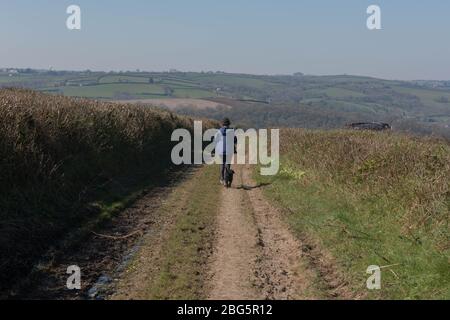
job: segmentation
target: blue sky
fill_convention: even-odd
[[[392,79],[450,79],[450,2],[442,0],[381,0],[377,1],[361,0],[220,0],[70,0],[0,0],[0,67],[26,67],[83,70],[166,70],[171,68],[196,71],[209,70],[263,74],[290,74],[298,71],[310,74],[357,74]],[[71,4],[80,5],[82,12],[82,31],[68,31],[65,25],[67,7]],[[369,31],[366,27],[366,9],[371,4],[378,4],[382,10],[382,31]]]

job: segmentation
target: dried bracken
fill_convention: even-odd
[[[119,176],[128,176],[142,172],[157,172],[170,166],[171,135],[173,130],[180,127],[192,129],[193,119],[177,116],[171,113],[148,107],[51,96],[31,91],[15,89],[1,89],[0,94],[0,250],[0,288],[9,283],[11,276],[26,272],[39,255],[60,237],[63,232],[76,225],[83,219],[89,219],[89,210],[84,209],[89,198],[99,186]],[[204,127],[212,126],[212,122],[204,121]]]
[[[289,153],[289,159],[296,159],[290,165],[299,170],[320,172],[321,178],[340,183],[356,194],[377,195],[386,195],[406,207],[407,214],[397,218],[401,219],[404,233],[409,234],[414,231],[425,230],[434,230],[437,246],[444,251],[450,248],[450,241],[448,233],[448,228],[450,216],[450,146],[447,141],[435,138],[421,138],[387,132],[383,133],[371,132],[353,132],[345,130],[337,131],[312,131],[293,129],[287,129],[282,132],[281,138],[282,144],[282,153]]]

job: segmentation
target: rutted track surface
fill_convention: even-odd
[[[280,213],[264,199],[260,186],[256,186],[251,178],[251,168],[247,166],[236,166],[237,181],[235,183],[235,189],[223,189],[222,202],[218,218],[218,232],[215,249],[211,265],[211,286],[209,299],[306,299],[311,298],[309,288],[312,284],[312,276],[302,263],[301,250],[301,245],[284,224],[280,217]]]
[[[104,299],[114,292],[115,284],[140,245],[144,235],[156,230],[164,232],[166,226],[171,220],[171,216],[159,216],[157,210],[165,200],[176,185],[184,184],[195,176],[198,168],[169,173],[165,180],[150,188],[143,191],[141,197],[130,206],[118,214],[99,231],[97,235],[92,234],[84,239],[82,243],[64,250],[59,249],[54,252],[49,252],[41,264],[37,265],[32,275],[21,285],[11,294],[11,298],[31,299]],[[67,276],[66,272],[69,265],[78,265],[81,270],[81,290],[68,290],[66,286]]]
[[[341,286],[342,280],[325,289],[326,293],[318,291],[317,280],[327,283],[336,278],[333,272],[321,272],[323,261],[321,254],[305,250],[305,243],[292,234],[282,217],[282,213],[265,199],[261,185],[256,185],[252,178],[252,167],[247,165],[234,166],[236,174],[232,189],[221,188],[217,211],[210,214],[216,217],[212,226],[215,235],[201,246],[209,248],[205,264],[198,269],[204,293],[200,298],[224,300],[309,299],[324,297],[336,298],[343,295],[335,288]],[[171,184],[149,190],[131,206],[123,211],[107,225],[101,233],[113,236],[112,238],[93,235],[74,251],[58,253],[48,265],[38,273],[37,283],[29,292],[18,294],[19,298],[45,299],[149,299],[153,281],[161,275],[161,262],[168,253],[164,251],[164,245],[186,208],[198,184],[202,168],[195,168],[184,173],[184,178],[177,177]],[[66,289],[66,267],[73,264],[80,265],[82,272],[82,291],[70,291]],[[209,183],[219,183],[214,180]]]

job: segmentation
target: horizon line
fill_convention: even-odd
[[[134,70],[124,70],[80,69],[54,69],[51,67],[47,69],[31,67],[0,67],[0,70],[20,70],[29,69],[34,71],[59,72],[82,72],[105,73],[182,73],[194,73],[225,74],[235,75],[258,76],[296,76],[296,74],[301,74],[306,77],[340,77],[338,76],[351,77],[368,78],[376,80],[409,82],[422,81],[426,81],[445,82],[450,81],[450,78],[441,80],[435,79],[410,79],[388,78],[383,78],[374,76],[357,74],[349,74],[345,73],[341,74],[309,74],[298,71],[290,73],[256,73],[234,72],[219,70],[202,70],[198,71],[190,70],[180,70],[175,68],[171,68],[163,70],[145,70],[138,68]]]

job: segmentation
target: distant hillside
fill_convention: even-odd
[[[450,81],[391,81],[366,77],[342,75],[336,76],[309,76],[298,74],[291,76],[263,76],[240,74],[177,72],[156,73],[140,72],[106,73],[98,72],[50,72],[23,70],[16,74],[0,73],[0,87],[19,86],[62,95],[111,100],[145,100],[171,98],[221,100],[234,107],[230,109],[182,107],[179,111],[186,114],[210,117],[218,119],[226,115],[230,116],[245,125],[258,127],[277,126],[316,128],[339,128],[351,121],[379,121],[392,123],[394,128],[424,134],[450,135]]]

